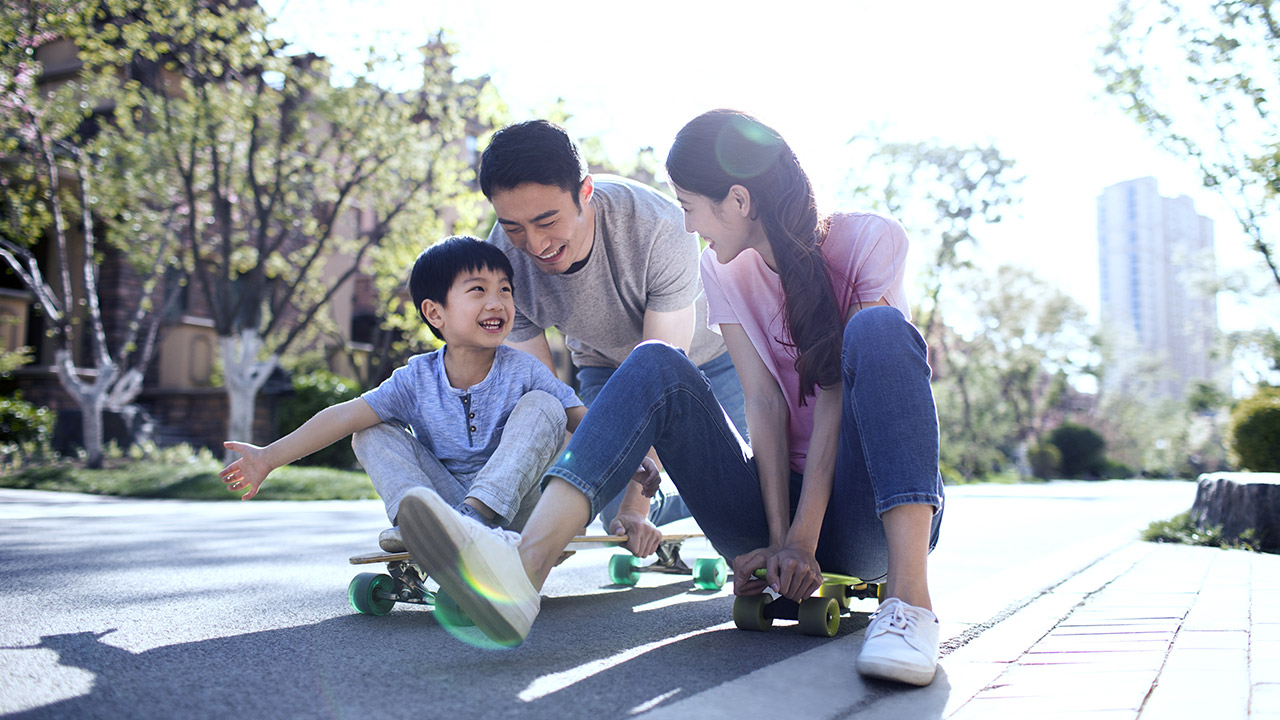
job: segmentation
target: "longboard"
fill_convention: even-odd
[[[814,595],[798,603],[783,597],[775,597],[767,593],[736,597],[733,608],[733,619],[736,626],[741,630],[766,631],[770,629],[775,619],[797,620],[802,634],[832,638],[838,631],[841,614],[851,614],[850,599],[872,599],[883,600],[884,588],[882,584],[865,582],[854,576],[831,573],[822,573],[823,582]],[[755,572],[756,577],[764,578],[765,571],[761,569]]]
[[[348,598],[351,605],[360,614],[386,615],[398,602],[434,606],[438,612],[443,611],[457,618],[461,613],[444,593],[426,589],[427,575],[408,552],[391,553],[380,551],[354,555],[349,560],[350,564],[361,565],[386,563],[387,573],[359,573],[348,586]],[[691,569],[680,557],[680,546],[686,540],[704,538],[702,533],[663,534],[653,563],[642,564],[641,559],[629,553],[613,555],[609,564],[609,576],[612,583],[629,586],[637,584],[641,572],[653,572],[692,575],[698,589],[718,590],[725,584],[728,572],[724,558],[698,558]],[[592,535],[573,537],[566,549],[566,556],[579,550],[623,546],[630,539],[625,535]]]

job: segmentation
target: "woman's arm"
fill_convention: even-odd
[[[789,412],[783,393],[740,324],[720,324],[721,332],[744,389],[747,422],[770,536],[770,547],[734,559],[735,591],[739,594],[757,594],[766,584],[753,578],[751,572],[763,566],[770,555],[785,543],[790,529],[790,454],[788,428]]]

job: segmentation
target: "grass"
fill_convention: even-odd
[[[238,500],[241,493],[227,491],[216,473],[223,466],[210,456],[193,456],[182,462],[158,460],[109,459],[102,470],[89,470],[69,462],[52,463],[26,467],[0,477],[0,487],[73,492],[117,496],[198,500]],[[265,482],[257,498],[271,500],[292,500],[371,499],[377,496],[367,476],[362,472],[300,466],[286,466],[273,472]]]
[[[1229,549],[1242,549],[1256,552],[1260,550],[1259,542],[1255,540],[1253,530],[1248,530],[1239,538],[1223,536],[1221,526],[1212,526],[1203,529],[1198,527],[1188,510],[1168,520],[1152,522],[1142,534],[1142,539],[1151,542],[1173,543]]]

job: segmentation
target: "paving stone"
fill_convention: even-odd
[[[1037,697],[1053,700],[1046,706],[1066,709],[1131,709],[1136,711],[1141,705],[1158,674],[1156,670],[1092,670],[1085,672],[1062,673],[1061,666],[1020,666],[1008,670],[996,683],[982,691],[977,697],[984,699],[991,698]]]
[[[1018,664],[1023,665],[1092,665],[1101,668],[1110,668],[1128,670],[1158,670],[1163,666],[1165,659],[1165,651],[1128,652],[1117,651],[1115,652],[1087,652],[1027,654]]]
[[[1271,713],[1280,714],[1280,678],[1277,678],[1278,682],[1255,683],[1252,687],[1250,709],[1251,716],[1261,713]]]
[[[962,707],[956,714],[949,716],[948,720],[1026,720],[1031,717],[1037,720],[1135,720],[1138,716],[1137,711],[1132,709],[1112,709],[1108,710],[1088,709],[1079,709],[1073,710],[1056,707],[1053,702],[1036,698],[992,698],[990,699],[974,699]]]
[[[1028,650],[1028,654],[1055,653],[1118,652],[1166,652],[1173,638],[1153,637],[1120,633],[1090,635],[1062,635],[1052,634],[1039,642]]]
[[[1225,631],[1207,631],[1185,630],[1178,633],[1173,647],[1175,651],[1185,649],[1215,649],[1248,650],[1250,637],[1248,632],[1231,630]]]
[[[1216,670],[1231,671],[1246,679],[1249,671],[1247,650],[1241,649],[1177,649],[1175,641],[1175,649],[1170,652],[1164,666],[1166,671],[1201,670],[1209,671]]]
[[[1242,681],[1239,671],[1216,669],[1171,670],[1166,668],[1160,675],[1140,715],[1141,720],[1166,720],[1170,718],[1246,718],[1247,709],[1248,685]]]

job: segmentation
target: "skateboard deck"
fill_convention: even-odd
[[[461,613],[444,593],[426,589],[427,575],[408,552],[391,553],[379,551],[354,555],[348,560],[352,565],[387,564],[387,573],[359,573],[348,586],[348,598],[351,605],[360,614],[386,615],[397,602],[434,606],[438,612],[445,612],[457,619]],[[687,540],[704,538],[702,533],[663,534],[654,561],[646,563],[630,553],[616,554],[609,561],[609,577],[613,583],[621,585],[636,585],[641,572],[656,572],[692,575],[698,589],[719,590],[727,579],[727,565],[722,557],[698,558],[692,568],[680,558],[680,545]],[[625,535],[588,535],[573,538],[565,549],[566,557],[579,550],[624,546],[629,538]]]
[[[875,583],[867,583],[856,577],[832,573],[822,573],[823,583],[814,595],[798,603],[783,597],[775,597],[768,593],[736,597],[733,609],[733,619],[736,626],[741,630],[766,631],[770,629],[775,619],[797,620],[802,634],[831,638],[838,632],[841,614],[852,614],[850,599],[883,599],[884,585]],[[754,572],[757,577],[764,578],[765,571],[761,569]]]

